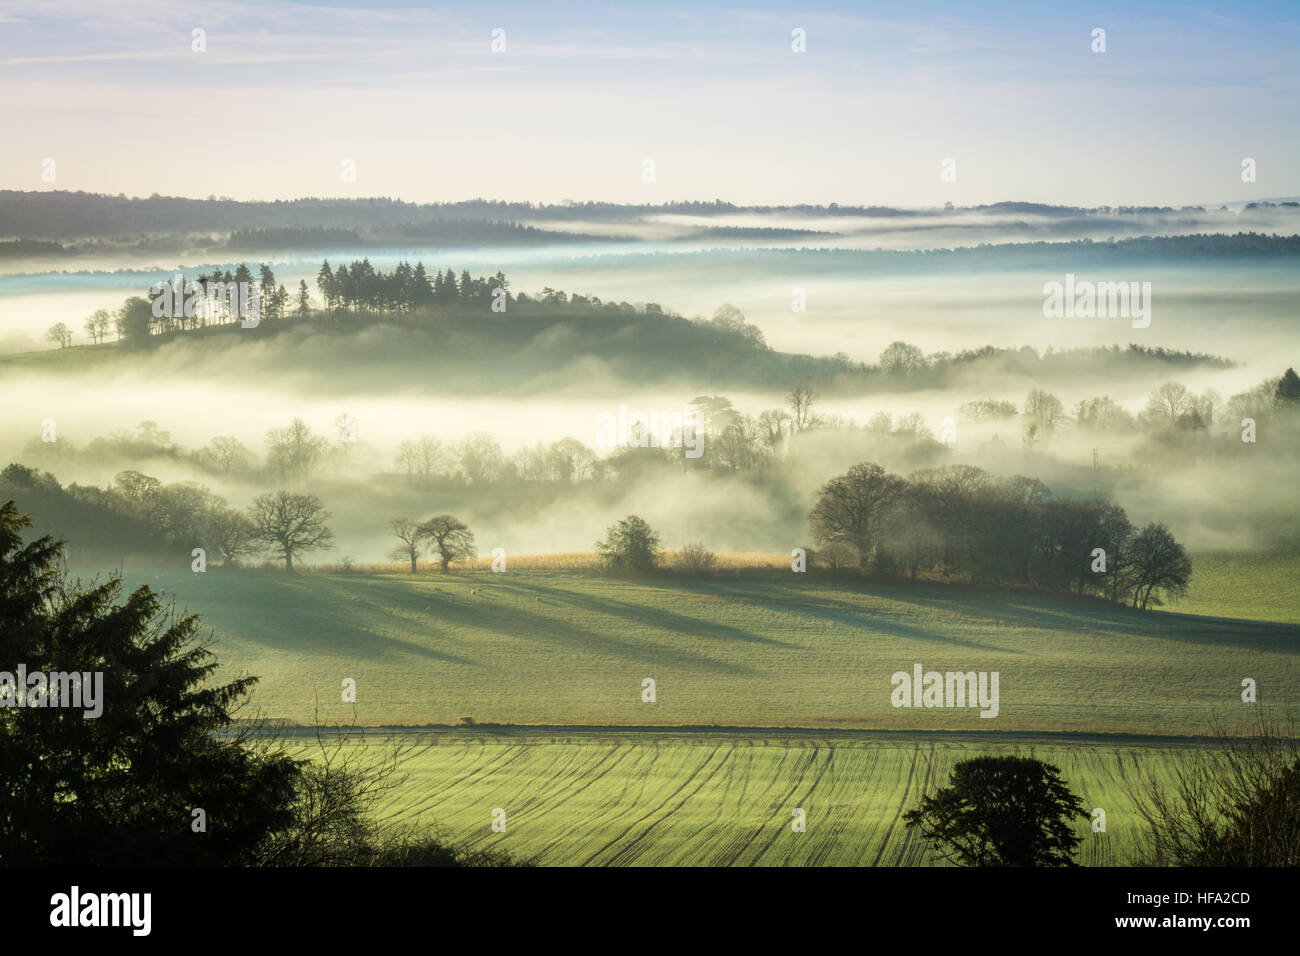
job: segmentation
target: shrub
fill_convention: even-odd
[[[659,549],[660,538],[643,518],[632,515],[607,529],[605,540],[597,542],[595,546],[607,569],[615,571],[629,571],[640,572],[652,570],[657,566],[661,553]]]
[[[688,543],[676,555],[675,565],[677,569],[689,574],[700,575],[712,574],[717,568],[717,555],[710,551],[701,543]]]
[[[1288,716],[1285,727],[1259,713],[1252,733],[1239,735],[1216,723],[1214,730],[1215,745],[1203,748],[1178,765],[1171,785],[1162,784],[1153,771],[1145,773],[1134,795],[1138,811],[1149,827],[1140,850],[1139,864],[1162,866],[1252,867],[1300,865],[1300,740],[1295,735],[1294,720]]]

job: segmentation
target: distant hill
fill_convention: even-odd
[[[0,260],[28,258],[67,256],[73,254],[58,242],[28,239],[19,239],[11,241],[0,241]]]
[[[626,382],[674,383],[693,388],[787,388],[800,382],[815,385],[823,395],[911,391],[957,384],[965,377],[1014,376],[1045,383],[1127,374],[1166,374],[1193,367],[1226,368],[1234,363],[1217,356],[1137,346],[1064,350],[1041,354],[1031,348],[983,347],[935,357],[922,368],[902,374],[845,358],[788,353],[754,346],[732,331],[659,311],[628,312],[531,302],[514,306],[508,316],[485,317],[481,309],[436,307],[415,313],[284,317],[246,330],[234,324],[150,336],[143,346],[99,345],[0,357],[0,371],[26,369],[76,375],[153,355],[174,370],[225,363],[270,376],[310,370],[318,388],[403,389],[415,384],[442,391],[495,389],[508,393],[541,391],[611,376]]]
[[[904,209],[884,206],[824,205],[738,205],[724,201],[627,204],[599,202],[533,203],[478,199],[441,203],[412,203],[386,197],[347,199],[304,198],[274,202],[240,201],[224,198],[195,199],[154,195],[144,199],[79,192],[0,190],[0,236],[39,239],[63,239],[118,236],[147,233],[227,235],[233,231],[300,228],[399,231],[421,223],[427,228],[441,228],[437,223],[511,223],[545,220],[632,222],[655,215],[722,216],[744,213],[777,214],[804,218],[849,216],[879,219],[937,219],[960,211],[986,216],[1024,215],[1064,219],[1204,211],[1204,207],[1075,207],[1011,201],[956,209]]]

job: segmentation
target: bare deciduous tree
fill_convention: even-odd
[[[421,530],[427,539],[432,542],[434,551],[439,555],[442,574],[447,572],[449,564],[453,561],[476,556],[474,537],[468,526],[452,515],[444,514],[433,517],[421,525]]]
[[[423,553],[423,545],[428,534],[423,526],[411,519],[403,517],[396,517],[389,520],[389,527],[400,543],[391,550],[390,556],[394,560],[409,559],[411,573],[417,573],[417,560]]]
[[[333,533],[323,524],[329,516],[317,496],[280,490],[257,497],[250,508],[250,517],[260,538],[278,551],[285,561],[286,571],[292,573],[294,556],[304,552],[326,548],[333,542]]]
[[[66,324],[60,322],[50,327],[46,333],[46,338],[58,344],[60,348],[64,348],[71,347],[72,341],[72,332]]]
[[[267,464],[277,470],[283,480],[291,481],[305,480],[328,451],[328,442],[324,437],[318,436],[300,419],[295,418],[287,428],[269,430],[265,439],[268,447]]]
[[[903,490],[904,482],[895,476],[889,475],[876,463],[865,463],[852,466],[846,474],[833,479],[822,486],[809,518],[818,543],[841,542],[853,546],[857,550],[860,567],[866,567],[882,528],[886,512]]]
[[[239,556],[256,552],[259,545],[258,530],[248,516],[235,509],[221,507],[212,509],[207,518],[204,540],[210,549],[222,558],[223,567],[230,567]]]
[[[410,476],[426,477],[440,473],[451,462],[451,455],[444,443],[435,437],[426,435],[414,440],[404,440],[399,444],[396,464]]]
[[[208,447],[202,450],[199,454],[225,474],[247,470],[256,462],[252,452],[237,439],[232,436],[218,436],[213,438]]]
[[[816,421],[811,409],[817,397],[812,388],[804,384],[794,386],[787,398],[792,413],[794,431],[803,431],[813,427]]]
[[[1164,782],[1148,767],[1131,792],[1139,813],[1149,826],[1140,849],[1141,863],[1159,866],[1212,866],[1217,867],[1300,866],[1300,743],[1292,714],[1277,722],[1260,709],[1250,734],[1233,733],[1217,722],[1212,726],[1214,741],[1175,763],[1172,782]]]

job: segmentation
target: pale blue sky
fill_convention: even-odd
[[[184,0],[0,0],[0,187],[251,198],[384,195],[422,201],[470,198],[641,201],[723,198],[741,203],[971,204],[1009,199],[1086,205],[1214,202],[1300,194],[1300,5],[1293,3],[908,4],[468,4],[434,9],[418,3],[191,3]],[[1257,183],[1241,182],[1241,161],[1257,162]],[[191,52],[193,28],[206,30],[206,53]],[[806,53],[791,51],[791,30],[806,30]],[[1092,30],[1106,29],[1106,53],[1092,53]],[[42,159],[55,159],[56,183],[41,182]],[[490,51],[492,29],[505,30],[505,52]],[[956,182],[941,181],[941,162],[955,159]],[[356,182],[342,180],[342,160],[355,161]],[[642,180],[646,159],[654,160],[655,182]]]

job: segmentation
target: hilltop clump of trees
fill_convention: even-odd
[[[1034,380],[1076,380],[1161,369],[1226,368],[1235,364],[1221,356],[1137,345],[1062,350],[989,347],[927,353],[905,341],[892,342],[874,362],[840,353],[828,357],[778,352],[768,348],[761,331],[735,306],[725,302],[709,317],[685,317],[655,302],[615,301],[549,287],[531,293],[515,290],[502,270],[486,276],[448,268],[429,272],[422,262],[400,262],[387,273],[364,258],[333,266],[325,259],[311,284],[302,278],[296,290],[287,289],[267,263],[194,275],[167,276],[168,288],[153,285],[143,296],[132,296],[116,312],[100,309],[85,321],[86,340],[97,345],[112,340],[126,350],[139,350],[200,336],[268,338],[295,331],[288,343],[300,343],[305,333],[349,334],[374,329],[396,333],[384,340],[392,362],[420,358],[437,366],[438,379],[454,388],[466,379],[488,387],[518,388],[534,376],[554,373],[555,364],[595,355],[615,374],[630,380],[708,380],[755,387],[779,381],[805,382],[828,394],[955,388],[989,377],[1014,376]],[[64,349],[76,346],[79,333],[60,323],[47,331],[47,338]],[[255,322],[249,319],[256,299]]]
[[[546,287],[539,293],[514,292],[503,271],[490,276],[473,276],[466,270],[440,269],[430,274],[422,263],[400,262],[390,273],[375,269],[367,257],[333,268],[326,259],[317,273],[315,295],[303,279],[294,293],[278,283],[273,268],[263,262],[255,272],[246,262],[231,270],[167,277],[168,288],[152,287],[142,296],[130,297],[100,329],[96,342],[111,328],[119,342],[129,348],[145,348],[181,334],[238,328],[264,335],[307,321],[337,331],[355,330],[377,323],[435,329],[440,319],[499,317],[505,322],[523,316],[566,316],[662,317],[682,319],[655,303],[616,302]],[[761,335],[731,306],[735,313],[725,321],[700,322],[719,335],[719,345],[729,336],[748,349],[761,341]],[[61,326],[59,336],[49,335],[63,348],[74,344]],[[258,304],[255,325],[247,323],[254,294]],[[251,291],[246,299],[240,299],[243,288]]]

